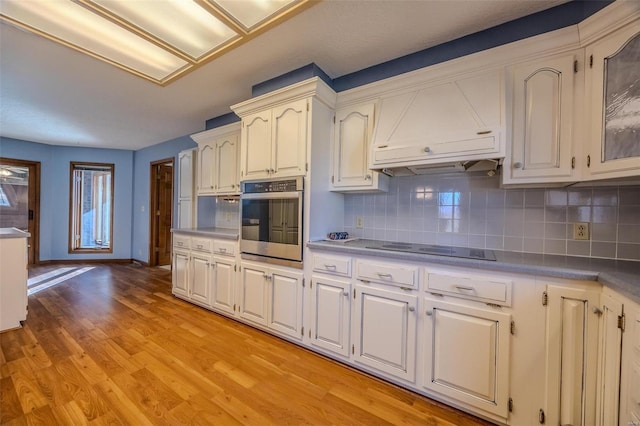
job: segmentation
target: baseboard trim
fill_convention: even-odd
[[[40,266],[62,264],[125,264],[129,264],[135,262],[145,264],[133,259],[62,259],[60,260],[41,260],[36,263],[36,265]]]

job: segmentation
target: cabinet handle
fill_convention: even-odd
[[[344,291],[343,294],[345,296],[349,296],[349,292],[348,291]]]
[[[477,134],[478,135],[482,135],[489,134],[493,131],[491,130],[486,130],[482,131],[478,131]]]
[[[365,180],[371,180],[372,178],[373,177],[369,174],[365,176]]]
[[[179,246],[183,246],[183,242],[177,242],[178,247]]]
[[[518,162],[514,163],[513,167],[517,169],[518,169],[522,168],[522,164],[521,162]]]
[[[456,285],[455,288],[461,291],[471,291],[475,292],[477,290],[473,287],[462,286]]]
[[[220,253],[226,253],[227,249],[226,251],[226,248],[219,248],[218,251]]]
[[[269,167],[268,169],[267,167],[265,170],[266,173],[269,173],[270,171]]]
[[[433,314],[434,313],[430,310],[429,310],[424,313],[428,316],[432,316]]]
[[[336,270],[336,265],[330,264],[324,264],[324,267],[327,269]]]
[[[600,315],[604,312],[602,310],[597,307],[594,306],[592,309],[593,313],[599,315]]]
[[[387,278],[391,279],[392,277],[392,275],[388,273],[383,273],[377,272],[377,275],[381,278]]]
[[[407,309],[411,312],[414,312],[415,311],[415,307],[411,306]]]
[[[431,153],[431,151],[430,147],[426,147],[422,150],[426,153]]]
[[[272,174],[276,172],[276,170],[274,169],[270,169],[270,173],[272,173]]]
[[[203,247],[203,245],[199,244],[198,243],[197,248],[202,249]]]

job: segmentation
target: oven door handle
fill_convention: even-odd
[[[244,193],[240,195],[241,200],[269,199],[296,199],[302,196],[302,192],[297,191],[293,192],[281,192],[259,193],[252,193],[244,194]]]

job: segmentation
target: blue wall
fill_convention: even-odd
[[[132,199],[133,163],[134,151],[54,146],[0,137],[0,156],[10,158],[41,162],[40,239],[40,260],[91,259],[131,259]],[[114,195],[113,254],[68,254],[70,179],[70,161],[99,162],[115,164]]]
[[[150,163],[159,160],[174,157],[174,167],[178,164],[177,156],[180,151],[191,148],[196,147],[196,143],[188,136],[183,136],[135,152],[134,158],[132,190],[133,200],[133,208],[130,212],[132,216],[133,226],[131,234],[131,258],[145,262],[149,262],[149,231],[150,223],[149,219],[150,193]],[[174,184],[174,208],[173,212],[174,224],[177,219],[177,196],[176,185]],[[174,170],[174,183],[177,180],[177,174]]]

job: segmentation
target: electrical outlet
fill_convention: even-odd
[[[360,228],[359,229],[363,228],[363,217],[361,216],[357,216],[356,219],[356,228]]]
[[[590,240],[589,223],[574,223],[573,226],[573,239],[576,240]]]

